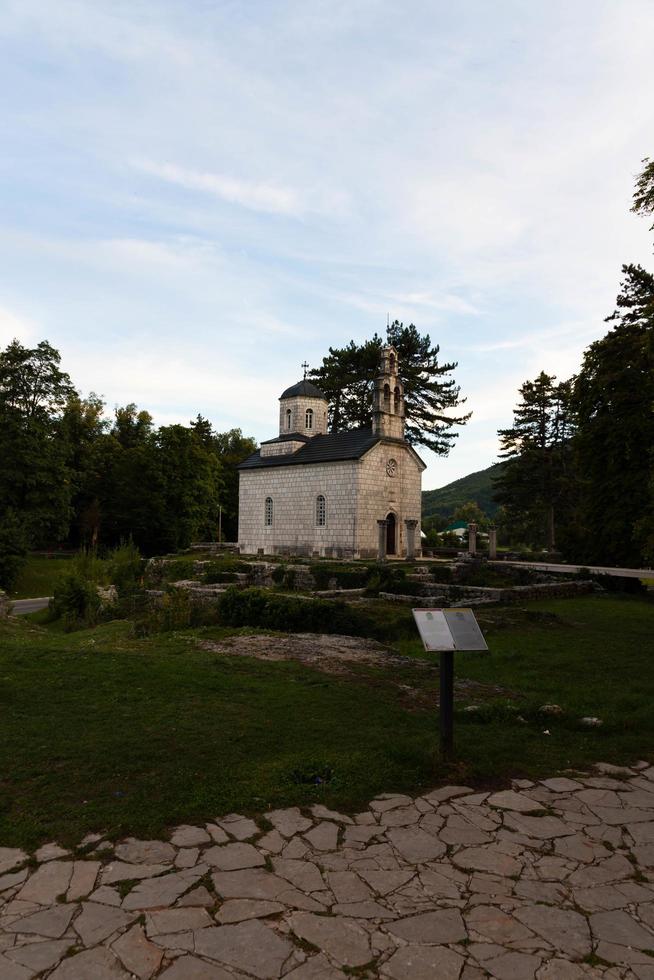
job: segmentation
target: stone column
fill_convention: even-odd
[[[471,556],[476,554],[476,543],[477,523],[468,523],[468,552]]]
[[[497,556],[497,527],[494,525],[490,525],[488,530],[489,538],[488,554],[489,560],[495,560]]]
[[[387,519],[377,520],[378,528],[378,561],[384,561],[386,556],[386,537]]]
[[[404,523],[405,523],[407,535],[407,550],[406,561],[412,561],[415,557],[415,534],[418,523],[418,519],[405,519]]]

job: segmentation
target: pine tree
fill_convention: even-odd
[[[439,364],[439,345],[433,346],[429,335],[420,335],[413,323],[407,327],[395,320],[387,329],[386,341],[398,350],[400,380],[404,383],[406,415],[406,439],[413,444],[426,446],[441,456],[447,454],[458,434],[452,430],[454,426],[465,425],[471,414],[459,414],[454,411],[466,401],[460,395],[460,388],[450,376],[457,366],[456,362]],[[383,341],[376,333],[372,339],[358,346],[352,340],[344,349],[330,348],[320,367],[310,372],[310,377],[324,392],[330,403],[329,429],[334,432],[370,425],[373,387],[379,370],[379,356]]]
[[[636,565],[646,558],[654,520],[654,290],[654,277],[638,265],[623,266],[624,279],[617,301],[617,310],[606,320],[614,326],[606,336],[592,344],[585,353],[583,365],[574,387],[574,401],[579,427],[575,442],[582,500],[582,521],[588,533],[585,560],[622,565]]]
[[[556,547],[556,525],[568,504],[571,485],[571,438],[575,429],[571,407],[571,382],[555,383],[557,378],[542,372],[535,380],[525,382],[519,390],[521,400],[514,410],[513,427],[499,431],[502,458],[507,461],[495,481],[495,498],[506,508],[507,516],[530,528],[535,543],[545,543],[549,551]]]

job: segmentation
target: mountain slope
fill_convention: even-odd
[[[493,478],[499,474],[503,464],[498,462],[483,470],[475,472],[457,480],[441,488],[422,492],[422,519],[438,514],[444,517],[450,516],[457,507],[469,501],[474,501],[488,516],[492,516],[496,512],[498,504],[492,500],[493,488]]]

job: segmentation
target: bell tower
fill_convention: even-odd
[[[391,346],[384,346],[381,351],[380,364],[380,371],[375,383],[373,399],[373,420],[372,427],[374,435],[398,439],[404,439],[404,420],[405,416],[404,389],[398,377],[398,357],[396,349]]]

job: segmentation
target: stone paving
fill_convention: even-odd
[[[400,980],[573,980],[587,978],[654,980],[654,766],[642,761],[630,769],[600,764],[593,773],[565,775],[538,783],[514,781],[513,788],[489,794],[460,786],[446,786],[417,798],[387,793],[375,799],[367,810],[353,817],[318,806],[270,811],[257,820],[231,813],[203,827],[179,826],[168,841],[125,840],[115,845],[91,834],[73,854],[51,842],[31,856],[15,848],[0,848],[0,980],[128,980],[229,980],[233,977],[298,980],[344,980],[351,976]]]

